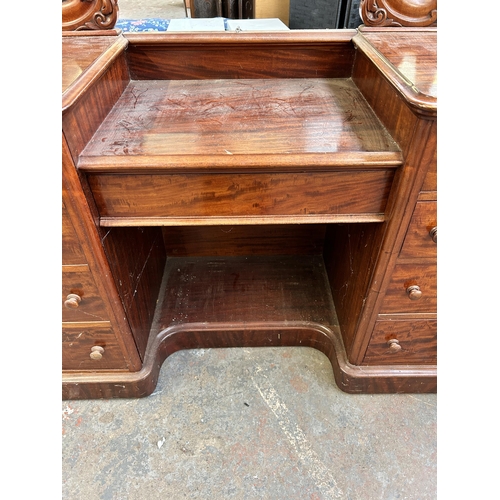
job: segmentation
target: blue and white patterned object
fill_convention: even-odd
[[[151,18],[147,19],[118,19],[115,25],[114,29],[120,29],[124,32],[158,32],[167,31],[168,26],[170,21],[166,19],[156,18]]]

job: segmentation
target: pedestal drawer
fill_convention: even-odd
[[[396,265],[381,308],[380,312],[384,314],[403,313],[435,313],[437,309],[437,264],[400,264]]]
[[[412,364],[437,364],[437,320],[432,320],[407,319],[381,320],[377,321],[362,364],[373,365]]]
[[[88,266],[63,266],[62,281],[62,320],[66,322],[99,321],[106,321],[109,319],[105,309],[104,303],[100,297],[91,273],[88,269]]]
[[[63,324],[62,333],[63,340],[62,347],[62,358],[63,370],[94,370],[117,369],[127,369],[127,365],[117,341],[114,333],[109,323],[102,325],[98,325],[90,323]]]
[[[417,203],[400,254],[400,258],[437,258],[437,202],[433,201],[422,201]]]

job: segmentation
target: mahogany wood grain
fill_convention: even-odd
[[[437,58],[436,53],[437,31],[429,28],[414,31],[408,30],[379,29],[362,30],[353,38],[353,42],[370,60],[370,64],[384,75],[387,83],[393,87],[403,98],[412,111],[418,115],[429,118],[436,118],[437,112]],[[385,42],[389,39],[390,43]]]
[[[212,323],[270,323],[294,321],[313,322],[330,326],[336,323],[335,311],[331,295],[328,291],[328,283],[322,256],[296,256],[277,255],[271,256],[219,257],[201,257],[167,258],[165,293],[163,301],[158,302],[161,313],[158,329],[162,330],[176,324],[205,322]]]
[[[124,60],[124,51],[128,43],[124,36],[111,36],[106,32],[98,32],[101,34],[95,37],[97,41],[94,45],[94,37],[76,36],[63,36],[62,41],[63,68],[62,77],[63,84],[62,103],[63,114],[69,108],[75,105],[82,96],[105,75],[112,66],[116,65],[117,61]],[[119,80],[115,83],[119,86]],[[97,49],[101,49],[100,54]]]
[[[371,214],[377,221],[383,216],[393,177],[393,170],[377,170],[373,171],[317,173],[266,174],[137,175],[101,174],[87,176],[100,216],[104,218],[124,219],[124,225],[127,218],[141,219],[144,225],[168,224],[178,219],[192,218],[192,224],[202,224],[220,217],[267,217],[279,221],[279,216],[301,216],[304,222],[309,216],[322,215],[343,215],[349,217],[359,215],[364,217]]]
[[[422,187],[422,191],[437,191],[437,147],[434,151],[434,155],[430,161],[429,168],[423,183]],[[437,193],[435,193],[433,199],[437,199]]]
[[[104,59],[106,52],[112,49],[116,45],[117,37],[103,36],[94,36],[91,44],[85,37],[79,36],[63,37],[62,48],[62,91],[63,95],[78,79],[82,74],[89,70],[93,63],[97,62],[98,59]]]
[[[63,201],[62,206],[62,265],[73,265],[86,264],[86,260],[74,228]]]
[[[414,317],[410,319],[404,317],[396,319],[377,321],[363,362],[364,365],[376,364],[381,365],[406,365],[410,364],[437,365],[437,323],[436,319],[419,320]],[[397,339],[402,349],[398,352],[391,352],[388,345],[389,339]]]
[[[388,266],[393,266],[398,247],[394,239],[400,227],[404,228],[403,216],[407,207],[400,200],[408,200],[408,207],[417,195],[416,188],[412,187],[417,170],[412,166],[400,168],[394,179],[391,196],[386,207],[387,221],[382,225],[357,225],[333,226],[329,230],[334,241],[344,241],[343,245],[328,246],[327,250],[333,257],[325,257],[327,264],[333,296],[338,307],[337,311],[342,330],[343,339],[350,360],[354,363],[361,363],[375,320],[375,315],[369,320],[366,311],[372,311],[378,301],[382,283]],[[419,119],[399,96],[395,88],[388,83],[384,75],[373,63],[369,56],[358,49],[353,68],[353,81],[384,125],[400,146],[405,158],[412,149]],[[399,237],[401,244],[405,234],[400,233]]]
[[[129,81],[128,70],[123,52],[127,41],[121,38],[121,43],[116,42],[110,45],[110,50],[105,52],[91,64],[63,94],[63,115],[62,126],[75,164],[79,155],[111,109],[114,105]],[[63,42],[63,48],[69,43],[66,57],[70,60],[77,60],[74,64],[80,68],[88,62],[83,47],[90,44],[81,44],[80,51],[76,50],[70,42],[73,37],[64,37]],[[70,76],[67,74],[63,79],[71,80]],[[115,37],[104,37],[106,41]],[[89,40],[89,37],[81,37],[85,40]]]
[[[400,73],[412,88],[414,94],[419,94],[433,98],[435,103],[437,98],[437,30],[426,29],[404,30],[379,29],[371,30],[361,28],[361,35],[380,53],[387,59],[395,70]]]
[[[363,45],[359,45],[353,71],[353,79],[384,125],[398,143],[405,157],[405,162],[396,175],[386,211],[388,218],[382,227],[380,250],[372,275],[351,347],[348,353],[350,362],[357,364],[362,363],[386,291],[392,278],[392,274],[416,202],[425,177],[436,151],[436,123],[435,118],[437,107],[435,102],[422,107],[408,100],[397,84],[389,82],[394,75],[385,68],[374,64],[373,58],[381,59],[370,51],[365,52]]]
[[[437,203],[434,201],[419,201],[416,205],[404,242],[400,255],[400,259],[428,258],[432,259],[436,259],[437,255],[437,243],[434,242],[430,234],[433,228],[437,227]]]
[[[413,281],[419,268],[435,293],[435,270],[431,262],[397,261],[417,200],[433,200],[434,191],[421,191],[436,160],[436,99],[422,92],[410,93],[414,81],[370,43],[366,31],[357,36],[347,30],[342,33],[230,34],[203,34],[163,36],[127,35],[130,50],[90,63],[92,72],[82,72],[62,119],[78,172],[66,153],[65,180],[72,196],[71,217],[99,286],[123,353],[140,352],[137,372],[72,372],[63,376],[64,397],[138,397],[153,392],[162,362],[175,350],[200,347],[302,345],[318,348],[330,358],[338,386],[348,392],[430,392],[436,390],[436,367],[415,357],[409,364],[391,364],[383,351],[370,352],[370,366],[361,366],[379,322],[435,322],[435,302],[410,301],[403,290],[407,304],[400,310],[400,280]],[[160,280],[163,249],[156,250],[143,284],[138,287],[138,305],[123,307],[135,286],[132,278],[119,292],[121,276],[149,262],[150,236],[130,236],[144,230],[165,237],[168,254],[182,253],[182,258],[169,259],[156,323],[145,347],[146,334],[134,331],[151,320],[151,306]],[[435,355],[425,327],[414,331],[423,350]],[[217,247],[216,232],[231,229],[233,224],[244,225]],[[130,227],[180,223],[190,227]],[[280,244],[290,245],[290,256],[279,255]],[[312,179],[308,192],[294,180]],[[119,323],[118,315],[129,316],[130,326]],[[110,198],[116,215],[105,215]],[[295,231],[284,226],[308,221]],[[379,315],[386,303],[391,316]],[[352,207],[344,213],[337,200]],[[129,83],[127,63],[135,80]],[[365,212],[370,203],[379,211]],[[253,245],[251,235],[263,240]],[[311,244],[305,241],[311,227]],[[274,199],[283,203],[275,210]],[[129,227],[107,229],[115,224]],[[84,205],[83,217],[76,210]],[[258,183],[265,181],[264,193]]]
[[[383,240],[384,224],[361,223],[351,224],[328,224],[326,233],[324,255],[331,290],[335,304],[344,344],[348,354],[352,353],[352,348],[358,329],[358,325],[365,306],[366,299],[368,295],[370,283],[373,279],[378,251]]]
[[[396,177],[388,204],[387,214],[389,214],[387,223],[383,230],[383,237],[368,292],[363,306],[363,310],[352,347],[352,351],[349,353],[351,362],[357,364],[362,361],[376,320],[377,314],[381,307],[384,295],[391,280],[394,267],[418,196],[433,148],[433,122],[420,120],[415,128],[405,165],[399,171]]]
[[[334,307],[322,258],[317,256],[307,257],[293,256],[253,257],[220,258],[172,258],[167,261],[163,292],[160,296],[158,320],[154,327],[156,333],[151,337],[142,370],[138,373],[95,374],[92,378],[83,374],[65,374],[63,380],[63,398],[142,397],[154,392],[161,364],[169,355],[181,349],[226,347],[287,346],[293,345],[313,347],[325,353],[332,364],[336,381],[341,389],[348,392],[432,392],[435,388],[435,369],[431,367],[415,366],[403,368],[353,367],[347,360],[342,343]]]
[[[62,334],[63,334],[62,353],[62,366],[63,370],[89,370],[93,371],[115,369],[127,369],[127,364],[112,328],[108,322],[96,322],[92,323],[86,322],[84,323],[63,323]],[[91,359],[90,355],[92,346],[100,346],[104,348],[102,359],[98,360]]]
[[[85,195],[78,175],[70,153],[68,145],[63,134],[62,141],[62,161],[63,199],[69,216],[73,224],[99,293],[104,302],[112,328],[120,333],[116,338],[128,368],[133,372],[141,369],[141,361],[127,320],[124,316],[119,296],[114,284],[109,278],[111,273],[89,202]]]
[[[382,26],[399,27],[420,27],[437,26],[437,0],[420,0],[416,1],[400,0],[361,0],[359,7],[360,16],[365,25],[378,27]]]
[[[81,170],[115,171],[193,168],[227,169],[264,168],[272,170],[275,164],[304,171],[313,166],[317,160],[324,169],[329,165],[357,166],[382,165],[399,165],[402,159],[399,147],[382,126],[351,80],[347,79],[291,79],[232,80],[132,81],[121,96],[83,152],[78,166]]]
[[[128,57],[132,79],[141,80],[166,80],[256,78],[346,78],[350,76],[354,54],[351,38],[356,32],[352,30],[291,30],[278,33],[262,32],[257,36],[253,33],[190,33],[188,37],[181,34],[170,33],[168,37],[152,34],[129,33],[125,35],[129,42]]]
[[[363,96],[367,101],[383,125],[397,143],[405,156],[408,151],[418,118],[399,96],[397,90],[387,81],[382,72],[377,69],[368,56],[360,50],[356,54],[356,60],[353,69],[352,79]]]
[[[382,314],[405,313],[411,314],[414,313],[435,313],[437,310],[437,274],[436,263],[414,264],[398,264],[395,266],[380,312]],[[422,295],[420,299],[416,300],[411,300],[408,296],[407,291],[408,287],[417,285],[421,289]]]
[[[121,372],[112,373],[100,372],[87,373],[83,372],[65,372],[63,376],[62,399],[89,399],[145,397],[151,394],[155,389],[162,364],[168,356],[181,349],[225,347],[244,347],[299,346],[316,348],[325,354],[331,362],[336,383],[342,391],[354,394],[379,393],[428,393],[437,391],[437,372],[435,367],[427,365],[355,366],[348,362],[338,331],[326,329],[320,325],[293,323],[262,326],[251,324],[244,327],[235,325],[202,323],[204,324],[183,324],[160,332],[148,346],[144,365],[140,372],[133,373]]]
[[[101,229],[101,238],[116,287],[120,296],[123,308],[129,323],[140,357],[144,358],[164,269],[166,258],[161,228],[154,228],[135,227],[131,228],[123,228]]]
[[[118,0],[62,0],[62,29],[67,31],[78,30],[99,30],[112,29],[117,21],[118,15]]]
[[[108,321],[109,319],[104,303],[98,291],[91,273],[88,269],[84,271],[79,266],[77,271],[72,270],[74,266],[63,266],[62,281],[62,320],[66,322],[99,321]],[[77,308],[67,308],[64,304],[69,294],[75,294],[81,299]]]
[[[323,251],[326,228],[326,224],[295,224],[291,225],[205,226],[163,227],[163,233],[167,255],[174,257],[219,256],[282,255],[322,255]]]
[[[331,240],[345,243],[326,247],[330,256],[325,255],[335,302],[339,304],[338,313],[344,343],[350,360],[355,363],[359,363],[364,355],[366,345],[355,343],[361,338],[368,340],[372,327],[367,321],[366,311],[370,311],[378,297],[381,279],[386,271],[386,266],[393,252],[394,236],[403,208],[393,210],[407,194],[412,179],[401,167],[396,174],[386,212],[389,221],[382,225],[347,225],[333,226],[329,229]],[[364,54],[358,50],[353,70],[353,80],[386,128],[397,141],[405,157],[410,147],[412,136],[418,121],[391,87]],[[393,226],[394,230],[388,232],[388,226]]]
[[[411,265],[398,265],[397,253],[393,253],[385,255],[387,267],[379,280],[378,287],[379,292],[374,301],[372,292],[368,294],[365,306],[368,305],[370,313],[362,317],[356,334],[350,359],[360,363],[361,357],[366,350],[375,326],[377,319],[374,311],[403,313],[408,312],[421,314],[420,312],[436,313],[436,292],[437,280],[435,259],[422,263],[415,263]],[[405,239],[408,220],[413,213],[414,201],[420,197],[419,189],[422,185],[422,175],[435,158],[436,146],[436,121],[427,123],[422,121],[414,139],[416,145],[409,150],[413,152],[421,152],[421,155],[409,156],[407,161],[413,166],[414,161],[418,168],[415,183],[407,196],[409,209],[403,214],[393,213],[392,218],[402,223],[398,230],[396,223],[391,226],[388,222],[389,231],[393,230],[397,231],[394,249],[399,249]],[[417,301],[411,301],[406,294],[404,299],[401,288],[405,283],[409,286],[418,285],[422,287],[423,297]],[[358,358],[353,356],[358,351]],[[370,357],[372,363],[375,357]],[[418,280],[414,277],[418,274]]]

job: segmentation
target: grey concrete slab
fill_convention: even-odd
[[[118,15],[120,19],[132,19],[155,18],[169,19],[184,18],[186,17],[186,10],[184,0],[118,0],[119,10]]]
[[[162,367],[157,388],[150,397],[134,400],[62,401],[63,498],[68,500],[117,499],[276,499],[423,500],[436,498],[436,395],[349,395],[337,389],[329,360],[320,351],[301,347],[190,350],[177,352],[167,359]]]

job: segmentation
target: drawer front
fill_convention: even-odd
[[[381,308],[380,312],[384,314],[401,313],[435,313],[437,310],[437,267],[435,263],[433,264],[400,264],[396,265]]]
[[[401,320],[377,320],[363,363],[369,365],[414,364],[437,364],[437,320],[405,319]]]
[[[422,201],[417,203],[408,230],[400,255],[401,258],[437,258],[437,202],[433,201]]]
[[[111,327],[107,324],[104,326],[96,326],[92,324],[87,325],[83,323],[69,325],[63,324],[62,358],[63,370],[94,370],[117,369],[127,369],[127,364]]]
[[[139,175],[101,174],[89,175],[89,182],[101,217],[214,217],[249,216],[287,216],[373,214],[379,216],[384,213],[394,174],[393,170],[381,170],[338,172],[286,173],[211,174],[170,175]]]
[[[87,270],[75,271],[69,266],[63,266],[62,281],[62,320],[66,322],[97,321],[106,321],[109,319],[105,309],[104,303],[100,297],[94,281],[91,272]],[[88,266],[79,266],[79,268],[85,268]]]
[[[62,259],[63,265],[74,265],[85,264],[86,260],[75,231],[64,204],[63,203],[62,212]]]

